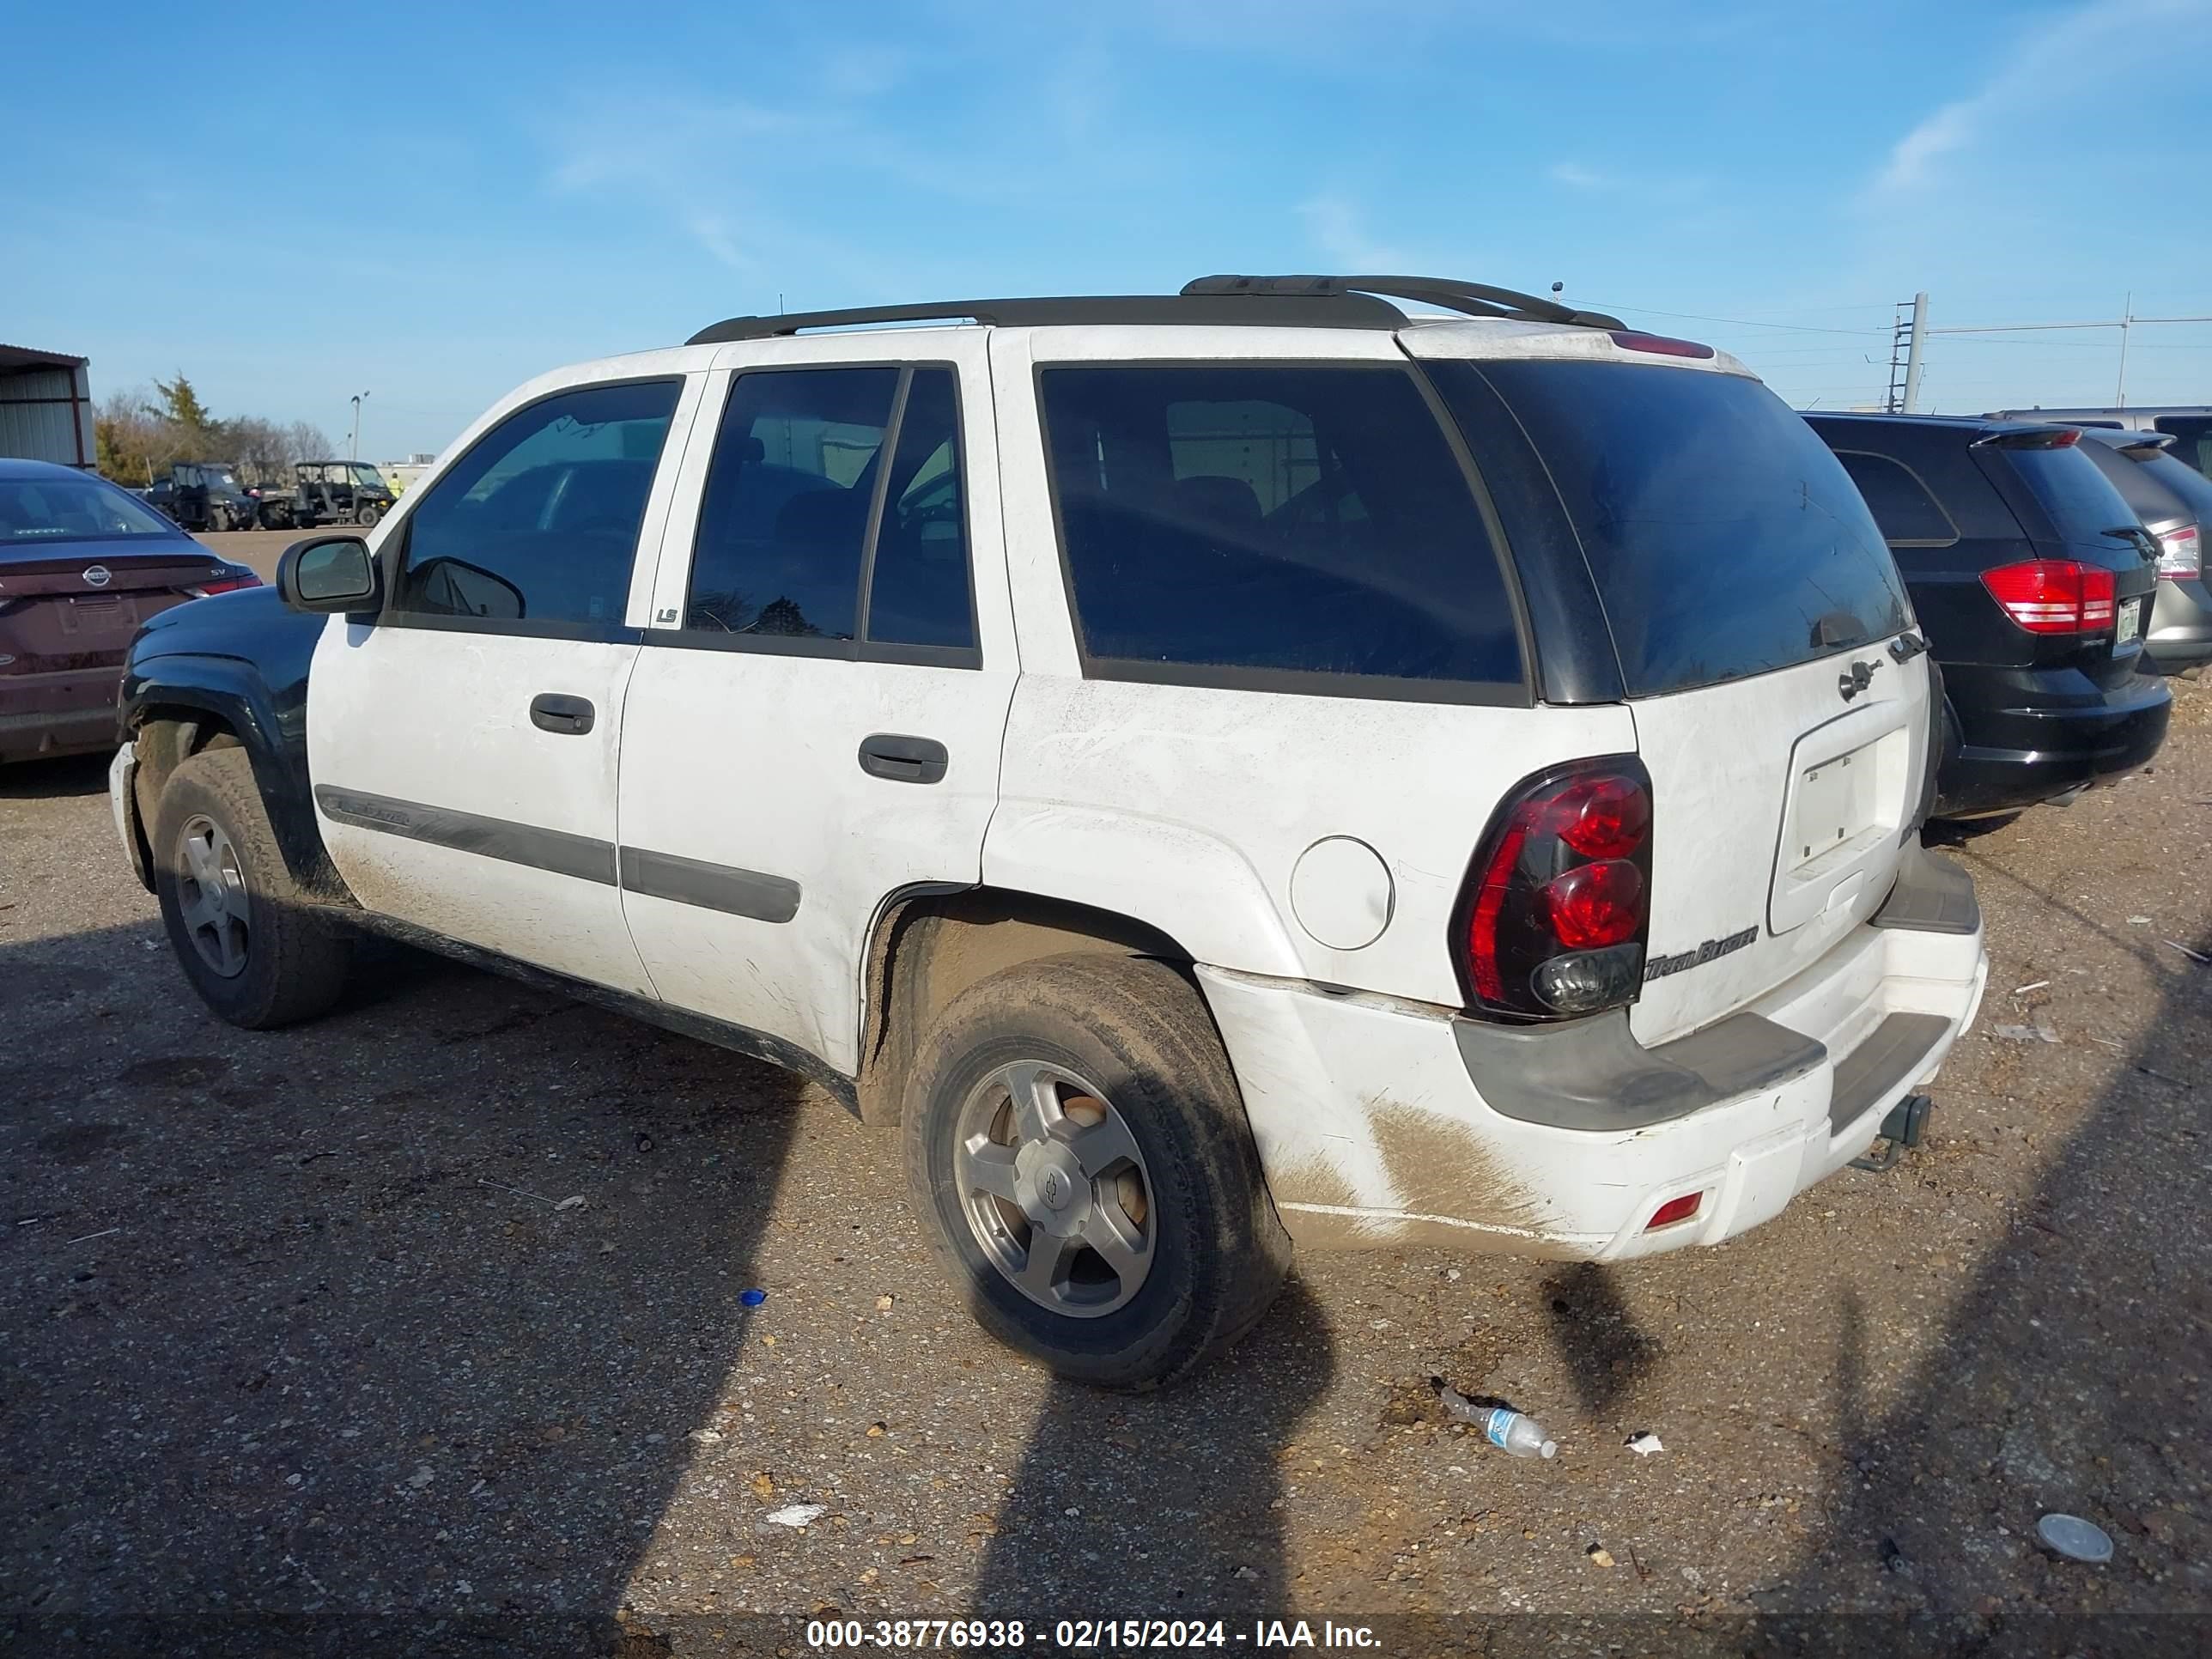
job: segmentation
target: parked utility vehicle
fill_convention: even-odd
[[[1534,297],[1461,283],[1359,277],[1201,279],[1177,296],[998,301],[728,320],[684,345],[556,371],[484,415],[373,538],[312,538],[284,556],[278,592],[235,594],[157,617],[132,653],[114,810],[191,985],[226,1019],[258,1029],[318,1014],[339,997],[352,927],[427,943],[799,1068],[872,1124],[902,1125],[914,1200],[961,1291],[993,1333],[1076,1379],[1141,1387],[1188,1370],[1261,1316],[1301,1246],[1431,1244],[1613,1261],[1740,1234],[1867,1149],[1939,1066],[1979,1000],[1985,966],[1971,881],[1919,844],[1932,758],[1928,667],[1897,570],[1849,477],[1801,420],[1731,358]],[[1409,318],[1385,294],[1463,313]]]

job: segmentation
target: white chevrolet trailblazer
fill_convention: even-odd
[[[1931,665],[1880,531],[1827,447],[1741,364],[1710,349],[1500,289],[1405,277],[1208,277],[1173,296],[1009,300],[731,319],[689,342],[544,374],[490,409],[368,538],[316,536],[287,552],[276,587],[193,601],[156,617],[131,651],[112,789],[118,827],[193,987],[219,1016],[258,1030],[330,1008],[357,931],[393,933],[799,1068],[872,1124],[902,1127],[914,1201],[957,1286],[993,1334],[1073,1379],[1143,1387],[1190,1370],[1261,1317],[1300,1247],[1431,1246],[1612,1261],[1741,1234],[1884,1138],[1916,1139],[1922,1089],[1976,1012],[1986,967],[1971,880],[1920,845],[1933,775]]]

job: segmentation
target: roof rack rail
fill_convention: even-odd
[[[1411,301],[1471,315],[1612,329],[1626,327],[1619,319],[1510,290],[1447,279],[1406,276],[1217,276],[1196,278],[1176,295],[1006,298],[935,302],[731,318],[699,331],[686,343],[696,345],[793,337],[807,331],[861,328],[881,325],[971,322],[1007,326],[1224,324],[1243,325],[1313,326],[1395,330],[1410,319],[1390,299]]]
[[[790,337],[805,331],[864,327],[884,324],[972,322],[1007,326],[1227,324],[1352,327],[1393,331],[1407,320],[1397,307],[1362,295],[1290,297],[1265,306],[1265,316],[1248,300],[1233,296],[1188,297],[1160,295],[985,299],[732,318],[702,329],[686,343],[694,345]]]
[[[1620,319],[1604,313],[1579,310],[1555,301],[1507,289],[1450,278],[1377,275],[1334,276],[1262,276],[1218,275],[1194,279],[1180,290],[1184,296],[1248,295],[1269,299],[1376,295],[1425,304],[1472,316],[1539,321],[1619,331],[1627,326]]]

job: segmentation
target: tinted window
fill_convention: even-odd
[[[2154,422],[2156,430],[2174,435],[2178,441],[2172,452],[2176,457],[2201,475],[2212,475],[2212,416],[2160,416]]]
[[[2156,454],[2156,451],[2124,451],[2094,440],[2086,440],[2079,446],[2115,488],[2136,519],[2148,526],[2160,525],[2178,518],[2191,516],[2187,509],[2136,457]]]
[[[1837,457],[1862,494],[1885,538],[1891,543],[1948,543],[1957,539],[1957,530],[1936,501],[1907,467],[1888,457],[1838,450]]]
[[[2141,556],[2132,542],[2109,534],[2114,528],[2136,526],[2138,517],[2092,459],[2075,444],[2059,447],[1995,447],[1990,451],[2021,479],[2047,515],[2058,538],[2080,552],[2100,554],[2108,562],[2130,563]]]
[[[1518,684],[1522,675],[1513,610],[1469,484],[1410,371],[1368,366],[1256,366],[1049,368],[1041,374],[1042,398],[1064,549],[1085,649],[1092,659],[1224,669]]]
[[[480,439],[416,506],[407,523],[404,569],[392,605],[400,612],[568,624],[615,623],[623,617],[641,523],[681,382],[666,380],[582,388],[556,395],[515,412]]]
[[[1486,376],[1517,416],[1544,459],[1583,543],[1631,696],[1656,695],[1770,672],[1885,638],[1910,627],[1910,613],[1894,563],[1864,500],[1835,456],[1804,422],[1760,383],[1737,375],[1642,365],[1528,360],[1436,367]],[[1453,374],[1437,374],[1450,402]]]
[[[954,647],[974,646],[956,386],[951,368],[915,369],[900,420],[891,473],[871,574],[865,635],[871,641]]]
[[[746,373],[731,387],[712,459],[693,556],[685,625],[691,629],[742,634],[851,640],[856,625],[861,568],[878,472],[877,465],[901,371],[893,368],[838,368]]]

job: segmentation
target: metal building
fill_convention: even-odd
[[[89,469],[96,463],[94,416],[88,387],[88,358],[0,344],[0,457],[33,459]]]

